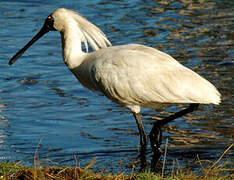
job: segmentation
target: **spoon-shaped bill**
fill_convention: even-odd
[[[10,59],[9,64],[10,65],[12,65],[25,51],[35,42],[45,34],[50,31],[49,30],[45,25],[41,28],[41,29],[28,43],[21,49]]]

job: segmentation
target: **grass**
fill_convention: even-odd
[[[201,172],[195,172],[188,168],[185,169],[181,168],[172,168],[170,173],[164,175],[164,167],[162,168],[162,172],[158,173],[150,172],[150,170],[145,170],[144,172],[138,173],[133,170],[131,174],[127,175],[123,173],[115,174],[97,173],[89,169],[95,164],[95,157],[85,168],[73,167],[43,167],[39,166],[36,154],[35,153],[34,162],[35,163],[34,167],[28,167],[21,165],[22,161],[15,163],[10,163],[4,162],[0,163],[0,179],[7,180],[70,180],[131,180],[189,180],[195,180],[199,179],[204,180],[223,180],[234,179],[234,172],[233,165],[224,161],[225,162],[221,162],[221,160],[229,151],[234,145],[234,143],[229,146],[217,160],[213,162],[211,161],[206,161],[198,159],[196,163],[200,164]]]

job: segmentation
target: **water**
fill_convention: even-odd
[[[93,93],[82,87],[62,62],[60,38],[58,32],[50,32],[29,49],[13,66],[8,67],[8,60],[20,48],[39,30],[48,14],[58,7],[64,7],[74,9],[84,15],[103,30],[114,45],[133,43],[139,43],[154,47],[170,54],[183,64],[197,72],[213,83],[219,90],[223,96],[221,106],[205,105],[200,106],[199,110],[183,118],[179,118],[164,128],[164,147],[166,138],[168,138],[168,146],[167,163],[169,168],[173,160],[178,160],[180,166],[184,166],[199,155],[200,159],[216,160],[221,154],[233,141],[233,123],[234,107],[233,95],[234,23],[234,2],[229,0],[178,1],[174,0],[168,1],[127,1],[123,0],[109,1],[102,0],[90,1],[42,1],[23,0],[19,2],[12,0],[0,1],[0,69],[1,73],[0,84],[0,161],[13,161],[22,160],[25,165],[32,165],[35,152],[37,152],[42,165],[55,164],[75,166],[78,162],[83,168],[92,158],[97,157],[94,169],[106,169],[113,172],[123,171],[130,172],[132,163],[136,160],[138,154],[139,140],[137,128],[134,119],[127,109],[123,108],[104,97]],[[143,109],[144,117],[143,121],[148,133],[156,116],[165,117],[170,113],[178,111],[185,106],[172,106],[158,113],[148,109]],[[233,150],[231,150],[228,157],[233,160]],[[150,149],[147,156],[150,160],[151,154]]]

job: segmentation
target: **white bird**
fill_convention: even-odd
[[[111,46],[110,42],[105,35],[100,29],[76,12],[63,8],[59,8],[46,18],[44,25],[31,41],[27,44],[17,53],[13,56],[9,62],[11,66],[33,43],[46,33],[50,31],[56,30],[61,33],[63,57],[64,62],[70,70],[77,78],[83,86],[91,90],[100,92],[113,101],[130,109],[136,120],[139,129],[141,146],[143,151],[145,151],[147,138],[141,119],[140,111],[142,107],[156,109],[161,106],[170,104],[189,103],[190,107],[164,119],[155,123],[150,133],[151,145],[155,153],[159,152],[159,148],[161,144],[161,131],[160,127],[174,119],[195,110],[198,104],[219,104],[221,96],[215,87],[209,82],[198,74],[182,65],[171,56],[154,48],[138,44],[131,44],[116,46]],[[94,51],[88,54],[88,43]],[[82,43],[84,43],[87,52],[82,52]]]

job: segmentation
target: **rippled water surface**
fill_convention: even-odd
[[[229,0],[188,0],[177,0],[161,1],[137,0],[129,1],[123,0],[109,1],[105,0],[85,1],[41,1],[24,0],[20,1],[12,0],[0,1],[0,125],[0,160],[5,161],[23,160],[24,164],[32,165],[34,153],[38,150],[38,154],[42,164],[74,165],[78,162],[83,166],[94,157],[98,157],[94,169],[105,169],[115,172],[120,170],[132,171],[124,167],[130,164],[137,158],[139,143],[138,133],[134,118],[128,110],[112,102],[103,96],[98,95],[82,87],[71,73],[65,66],[62,60],[60,37],[58,32],[50,32],[29,49],[12,67],[8,66],[8,59],[20,48],[39,30],[48,14],[59,7],[71,8],[81,13],[104,31],[113,45],[132,43],[138,43],[157,48],[170,54],[183,64],[189,67],[213,83],[219,90],[223,96],[221,106],[205,105],[200,106],[199,110],[176,120],[164,128],[164,147],[166,138],[168,138],[168,144],[167,163],[177,160],[181,166],[196,158],[197,153],[201,159],[216,160],[221,154],[233,141],[234,105],[233,94],[234,24],[234,2]],[[144,123],[148,133],[156,117],[164,117],[185,107],[181,106],[172,106],[157,112],[149,109],[143,109]],[[148,157],[152,155],[149,146]],[[232,160],[233,150],[229,154]]]

